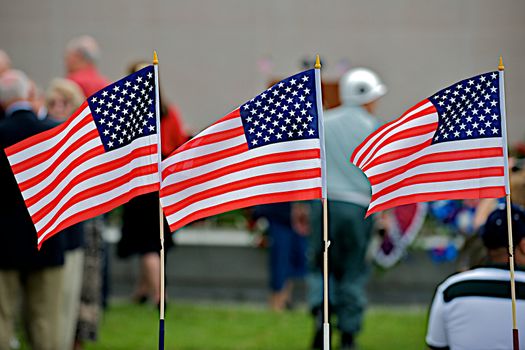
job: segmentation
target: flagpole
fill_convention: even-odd
[[[323,191],[322,200],[321,198],[323,213],[323,276],[323,350],[330,350],[330,336],[329,313],[329,305],[328,282],[329,278],[328,271],[328,250],[330,243],[328,236],[328,205],[326,191],[326,169],[324,149],[324,129],[322,119],[322,95],[320,73],[321,65],[319,55],[316,55],[316,62],[314,67],[316,71],[316,88],[318,92],[317,96],[318,100],[317,100],[319,120],[319,129],[320,137],[322,137],[322,153],[321,157],[322,163],[323,180],[322,181]]]
[[[511,290],[512,310],[513,338],[513,350],[519,350],[519,335],[517,327],[516,314],[516,299],[515,278],[514,255],[513,243],[512,222],[511,203],[510,180],[508,160],[508,143],[507,138],[506,115],[505,95],[504,72],[504,67],[502,57],[500,56],[498,68],[499,72],[499,78],[500,108],[502,120],[502,131],[504,151],[504,166],[505,176],[506,198],[507,219],[508,227],[509,257],[510,276]]]
[[[165,260],[164,237],[164,218],[159,196],[159,221],[160,243],[161,244],[160,251],[160,285],[159,318],[159,350],[164,350],[164,340],[165,296]],[[160,103],[158,75],[158,59],[156,51],[154,51],[154,56],[153,61],[155,77],[155,93],[156,103],[155,108],[156,112],[157,132],[157,143],[158,167],[159,181],[161,181],[161,162],[162,154],[160,120]]]

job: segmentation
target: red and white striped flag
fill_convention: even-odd
[[[353,153],[350,160],[366,174],[372,187],[372,196],[367,215],[403,204],[446,199],[455,199],[503,197],[506,193],[505,161],[505,123],[502,114],[504,110],[500,93],[502,88],[499,72],[489,72],[459,82],[424,100],[407,111],[399,118],[385,125],[369,136]]]
[[[162,162],[161,204],[170,227],[173,231],[197,219],[244,207],[266,203],[313,199],[323,197],[323,174],[322,109],[319,70],[312,69],[283,80],[213,124],[178,149]]]
[[[149,66],[118,81],[90,96],[68,121],[52,129],[22,141],[6,149],[7,156],[38,235],[38,246],[57,232],[71,225],[104,213],[126,202],[137,195],[159,190],[157,142],[157,127],[155,109],[155,87],[153,66]]]

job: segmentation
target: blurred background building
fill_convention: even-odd
[[[112,80],[123,76],[126,65],[133,60],[151,58],[153,48],[159,52],[161,79],[167,96],[178,104],[189,128],[196,132],[261,90],[273,79],[291,74],[302,68],[303,61],[311,59],[319,52],[323,61],[323,77],[327,82],[336,80],[349,68],[362,65],[371,67],[383,77],[390,91],[380,106],[379,114],[387,120],[395,118],[407,108],[445,86],[461,79],[496,68],[498,57],[503,54],[507,73],[507,105],[510,140],[515,142],[523,138],[525,101],[522,84],[525,79],[525,20],[525,2],[518,0],[462,0],[424,1],[418,0],[370,1],[342,0],[326,2],[310,0],[224,1],[124,0],[50,0],[42,1],[26,0],[3,1],[0,13],[0,47],[10,55],[16,67],[27,72],[39,85],[44,86],[54,77],[63,75],[63,53],[65,45],[72,37],[83,34],[93,35],[100,43],[102,52],[101,71]]]

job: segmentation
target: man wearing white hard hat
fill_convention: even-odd
[[[349,161],[352,152],[365,138],[380,126],[380,121],[373,115],[378,99],[386,93],[387,89],[375,73],[366,68],[356,68],[347,72],[340,80],[340,96],[342,105],[325,113],[325,135],[327,174],[329,229],[329,238],[331,242],[329,257],[330,280],[329,285],[330,299],[330,313],[337,315],[337,327],[341,334],[341,349],[354,349],[354,338],[361,328],[366,301],[365,288],[369,273],[369,267],[365,259],[373,224],[371,218],[364,219],[371,195],[370,185],[365,175]],[[309,282],[309,304],[316,320],[316,332],[313,343],[313,349],[322,348],[322,294],[320,280],[322,265],[322,240],[321,207],[315,202],[312,215],[312,231],[309,249],[310,269],[312,273]]]

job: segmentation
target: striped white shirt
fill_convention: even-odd
[[[451,276],[438,287],[430,311],[426,341],[430,349],[471,350],[503,350],[512,349],[512,319],[510,289],[510,274],[508,269],[502,266],[489,266],[477,268]],[[525,271],[516,271],[515,275],[517,298],[517,324],[520,331],[520,343],[525,345]]]

